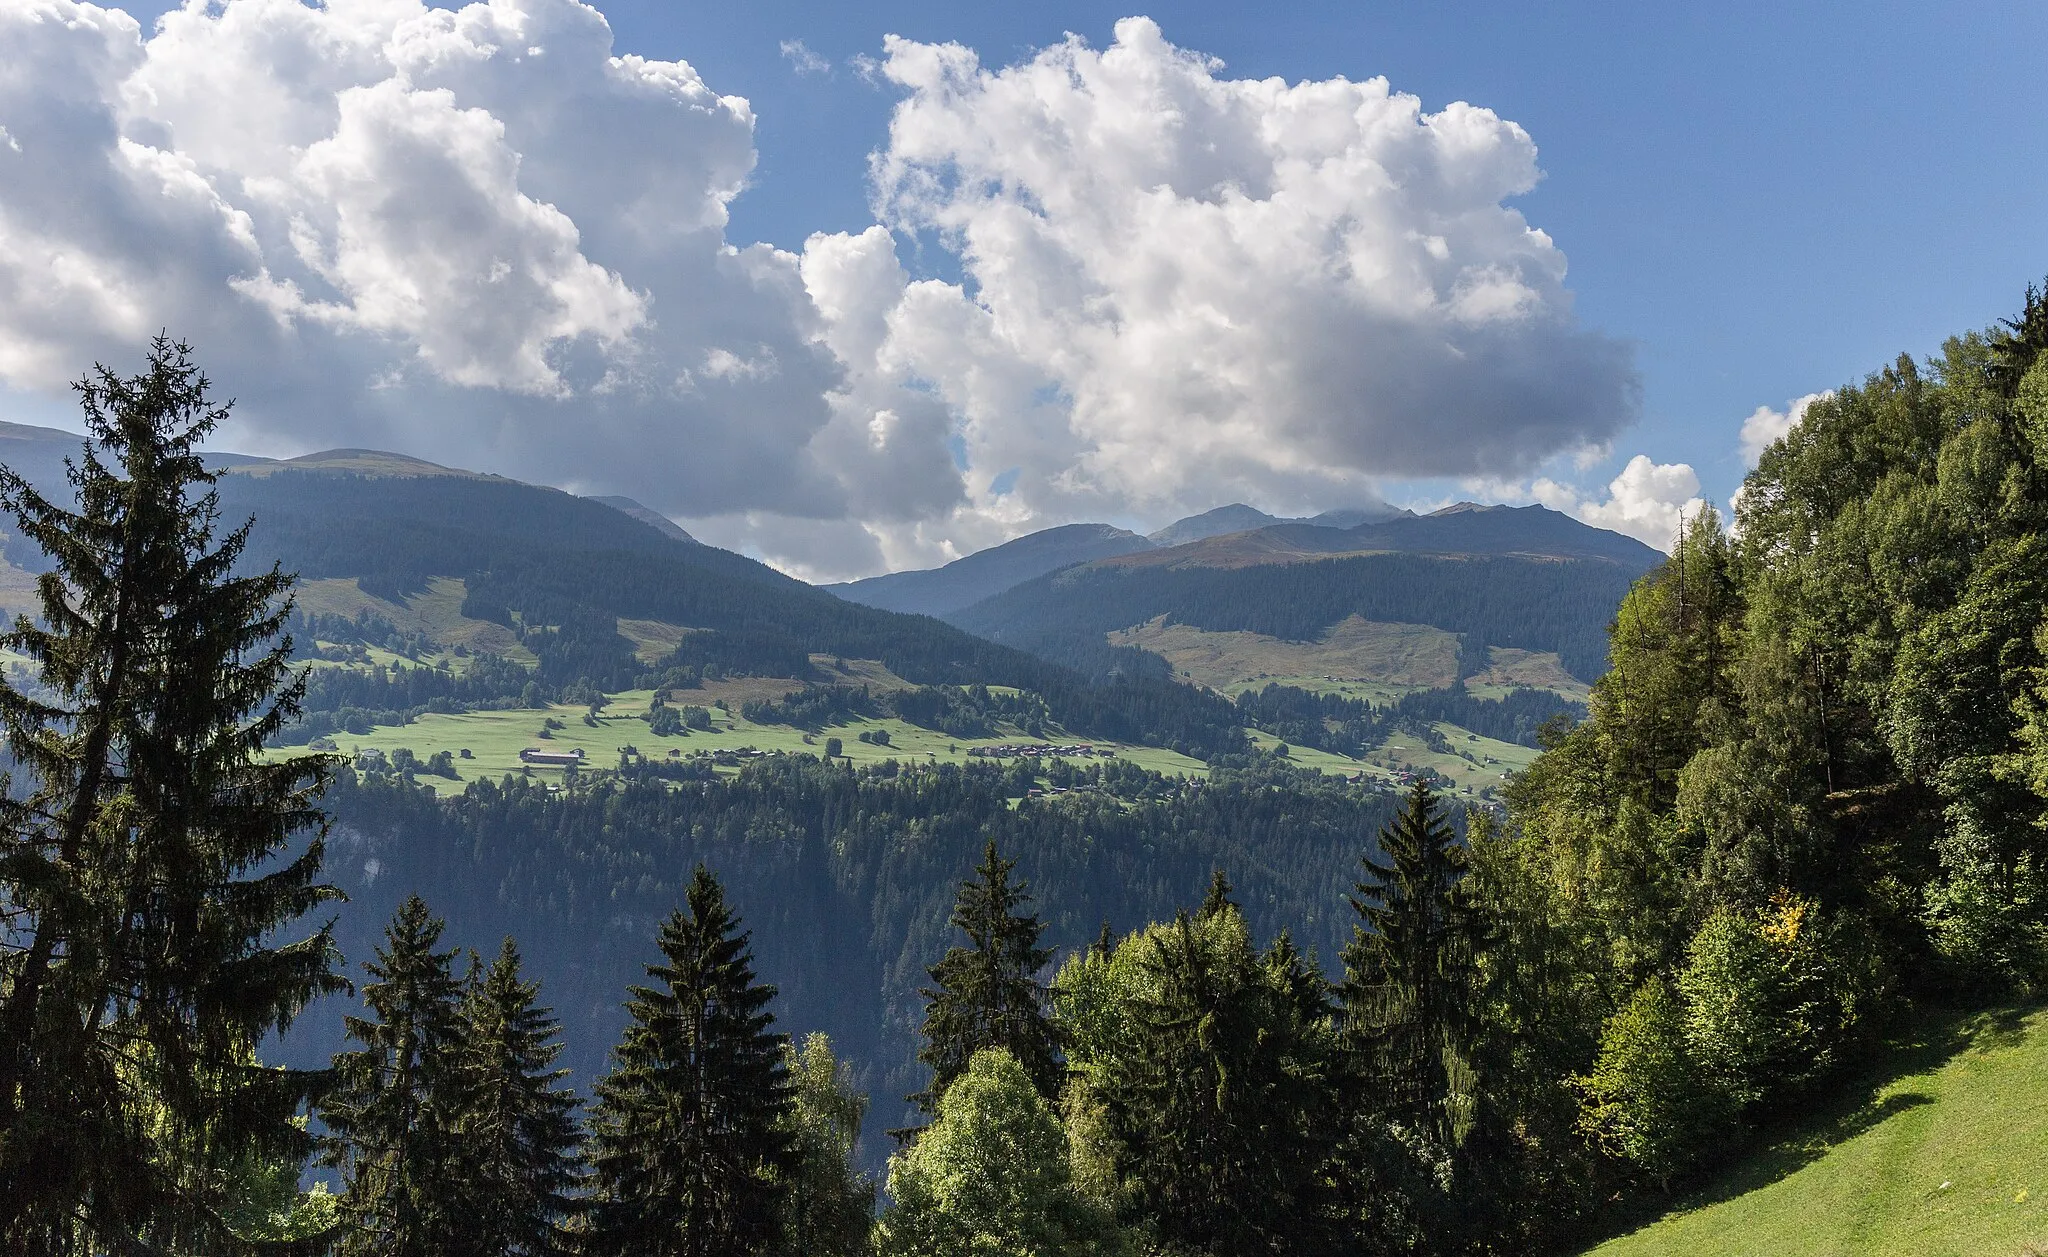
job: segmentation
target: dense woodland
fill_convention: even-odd
[[[1395,804],[1258,759],[1222,760],[1203,786],[1117,769],[851,770],[793,756],[724,780],[678,765],[548,794],[516,781],[436,802],[398,778],[335,779],[318,756],[265,766],[249,754],[294,715],[277,575],[236,575],[242,533],[219,534],[194,445],[217,416],[179,350],[159,342],[145,379],[87,381],[88,423],[109,463],[87,462],[75,512],[0,474],[8,508],[57,563],[42,615],[5,641],[42,665],[38,696],[0,689],[0,716],[25,778],[0,827],[0,1243],[22,1253],[243,1251],[262,1238],[364,1253],[1465,1254],[1569,1251],[1632,1199],[1651,1201],[1740,1152],[1761,1131],[1841,1091],[1913,1010],[2038,998],[2048,970],[2048,302],[2031,290],[2019,317],[1838,390],[1762,457],[1725,526],[1708,510],[1622,603],[1584,722],[1548,728],[1542,758],[1510,785],[1506,814],[1472,813],[1462,834],[1424,784]],[[560,1072],[600,979],[558,952],[616,956],[630,938],[637,972],[610,972],[612,1051],[593,1081]],[[298,1071],[261,1063],[257,1049],[308,1010],[347,1006],[339,1055]],[[898,1137],[881,1183],[863,1174],[857,1149],[868,1106]],[[324,921],[337,889],[358,893],[345,971]],[[301,1194],[293,1180],[316,1153],[337,1189]],[[875,989],[887,1005],[862,1042],[852,1002]]]

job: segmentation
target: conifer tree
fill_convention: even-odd
[[[1166,1252],[1231,1257],[1245,1253],[1315,1254],[1333,1249],[1334,1203],[1326,1181],[1337,1130],[1331,1120],[1330,1058],[1325,984],[1285,936],[1263,956],[1254,949],[1240,911],[1228,906],[1199,922],[1183,912],[1172,924],[1153,928],[1123,944],[1134,950],[1129,1031],[1090,1066],[1089,1085],[1099,1096],[1129,1219],[1157,1237]]]
[[[399,907],[373,960],[363,966],[372,980],[363,990],[368,1016],[346,1018],[346,1037],[363,1046],[335,1058],[336,1089],[323,1101],[323,1119],[331,1132],[324,1160],[342,1170],[347,1184],[343,1207],[350,1229],[342,1252],[377,1257],[438,1257],[459,1250],[477,1222],[470,1214],[466,1188],[472,1172],[458,1129],[466,1102],[466,1029],[462,1014],[462,984],[453,971],[455,951],[435,951],[444,927],[416,894]]]
[[[318,881],[324,820],[312,802],[330,769],[318,755],[262,764],[253,755],[295,715],[303,686],[278,635],[290,611],[290,578],[277,570],[238,576],[248,524],[220,536],[217,498],[198,447],[224,415],[184,345],[156,338],[144,374],[124,379],[101,366],[77,385],[89,439],[70,473],[76,508],[46,498],[12,469],[0,468],[0,505],[54,566],[38,580],[39,615],[19,618],[0,643],[32,660],[42,687],[32,694],[0,681],[0,730],[21,776],[0,802],[0,1252],[59,1253],[232,1244],[223,1210],[235,1179],[226,1168],[252,1161],[302,1163],[311,1143],[295,1121],[319,1078],[263,1066],[255,1048],[317,994],[338,988],[327,930],[279,943],[280,932],[335,893]],[[287,845],[308,830],[312,836],[295,856]]]
[[[686,908],[665,921],[657,941],[666,963],[647,968],[659,986],[634,987],[627,1008],[631,1018],[609,1074],[599,1082],[592,1136],[596,1190],[586,1251],[599,1257],[736,1257],[770,1251],[780,1239],[783,1197],[797,1157],[787,1119],[792,1095],[783,1060],[784,1038],[771,1029],[774,989],[755,980],[748,938],[715,879],[700,865],[686,894]]]
[[[1465,886],[1466,854],[1426,781],[1417,780],[1402,814],[1379,837],[1386,863],[1362,859],[1370,880],[1358,884],[1352,904],[1361,924],[1343,953],[1345,975],[1341,989],[1345,1023],[1355,1049],[1360,1052],[1367,1106],[1429,1140],[1438,1153],[1453,1147],[1468,1115],[1472,1093],[1470,1062],[1477,1031],[1477,960],[1486,940],[1482,920]]]
[[[582,1170],[576,1096],[561,1086],[568,1070],[553,1067],[562,1050],[557,1019],[537,1002],[539,984],[522,978],[521,959],[513,939],[507,937],[493,965],[472,980],[464,1000],[465,1041],[462,1106],[459,1121],[467,1226],[457,1253],[485,1257],[547,1257],[572,1251],[564,1222],[574,1214]]]
[[[1230,897],[1233,888],[1222,868],[1213,870],[1211,882],[1202,903],[1196,913],[1196,920],[1206,920],[1225,910],[1238,907]]]
[[[991,840],[974,879],[961,885],[950,923],[967,935],[972,946],[952,948],[928,971],[935,985],[920,992],[928,1000],[919,1059],[933,1070],[928,1089],[910,1098],[926,1113],[936,1113],[938,1099],[979,1050],[1000,1047],[1017,1060],[1045,1099],[1057,1100],[1063,1080],[1057,1027],[1048,1012],[1049,989],[1039,976],[1052,959],[1052,949],[1038,946],[1044,927],[1035,914],[1024,910],[1032,900],[1025,885],[1011,881],[1015,860],[1004,860]]]

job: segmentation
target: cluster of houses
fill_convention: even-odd
[[[975,757],[1012,758],[1084,757],[1097,755],[1114,758],[1114,752],[1107,749],[1099,750],[1091,744],[1058,745],[1043,743],[1001,744],[969,747],[968,754]]]

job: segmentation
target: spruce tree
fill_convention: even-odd
[[[1223,870],[1219,868],[1213,870],[1210,884],[1203,901],[1196,913],[1196,920],[1206,920],[1225,910],[1238,907],[1230,897],[1233,888]]]
[[[663,924],[658,941],[665,962],[646,970],[660,985],[634,987],[627,1008],[631,1018],[609,1074],[598,1082],[592,1137],[596,1189],[586,1250],[597,1257],[736,1257],[769,1251],[780,1241],[783,1197],[798,1161],[787,1119],[792,1094],[784,1063],[784,1037],[771,1030],[774,989],[755,980],[748,938],[715,879],[700,864],[687,891],[686,906]]]
[[[1199,921],[1183,912],[1172,924],[1154,927],[1123,945],[1133,950],[1128,1035],[1091,1064],[1088,1083],[1099,1098],[1128,1219],[1156,1236],[1165,1252],[1233,1257],[1247,1253],[1317,1254],[1337,1248],[1328,1173],[1338,1131],[1333,1121],[1326,986],[1298,950],[1284,937],[1263,956],[1253,948],[1240,911],[1228,906]]]
[[[1360,923],[1342,955],[1346,973],[1341,988],[1345,1027],[1360,1063],[1361,1104],[1427,1140],[1439,1155],[1454,1146],[1469,1116],[1473,1088],[1469,1069],[1478,1028],[1478,959],[1486,941],[1482,918],[1465,885],[1466,853],[1426,781],[1417,780],[1402,814],[1379,837],[1386,863],[1363,857],[1369,880],[1357,884],[1352,904]]]
[[[220,536],[217,498],[198,447],[224,416],[184,345],[157,338],[143,374],[123,379],[101,366],[77,386],[89,439],[70,471],[74,505],[49,500],[14,471],[0,467],[0,505],[54,566],[38,580],[39,615],[19,618],[0,643],[32,660],[41,686],[31,694],[0,680],[0,731],[21,774],[0,805],[0,1252],[51,1253],[232,1245],[224,1215],[235,1166],[254,1161],[302,1164],[310,1143],[294,1120],[319,1082],[317,1075],[264,1067],[255,1049],[316,995],[338,987],[327,930],[279,942],[295,920],[335,895],[318,881],[324,822],[313,801],[331,769],[322,756],[261,763],[254,756],[295,715],[304,680],[290,671],[290,639],[281,639],[291,579],[277,570],[238,575],[248,524]]]
[[[372,980],[362,990],[369,1017],[350,1016],[345,1022],[347,1038],[363,1046],[335,1058],[336,1089],[323,1100],[322,1114],[330,1133],[324,1160],[343,1171],[347,1186],[343,1207],[350,1228],[342,1252],[377,1257],[438,1257],[459,1250],[479,1220],[471,1216],[466,1189],[473,1173],[458,1127],[468,1100],[466,1028],[462,1014],[462,984],[453,970],[456,951],[435,951],[444,927],[416,894],[399,907],[373,960],[363,966]]]
[[[455,1253],[489,1257],[544,1257],[573,1251],[564,1223],[575,1213],[582,1168],[576,1096],[561,1085],[569,1071],[553,1067],[562,1050],[557,1019],[537,1002],[539,984],[522,978],[521,957],[510,936],[489,969],[473,977],[464,1001],[463,1095],[459,1124],[466,1227]]]
[[[1057,1101],[1064,1078],[1057,1027],[1049,1013],[1049,990],[1040,977],[1054,952],[1038,945],[1044,927],[1035,914],[1024,910],[1032,900],[1024,884],[1011,881],[1015,860],[1004,860],[991,840],[974,879],[961,885],[950,923],[967,935],[972,946],[952,948],[928,971],[935,985],[920,992],[928,1001],[919,1058],[933,1073],[927,1090],[909,1098],[925,1113],[936,1113],[938,1100],[979,1050],[1001,1047],[1019,1062],[1043,1097]]]

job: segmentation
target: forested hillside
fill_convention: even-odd
[[[441,800],[393,775],[343,775],[326,796],[337,827],[330,844],[330,874],[349,894],[336,937],[347,956],[365,957],[398,903],[418,892],[450,920],[450,940],[486,953],[513,934],[567,1023],[568,1062],[584,1082],[600,1073],[621,1021],[620,993],[649,957],[649,941],[699,861],[714,869],[752,930],[760,974],[781,992],[774,1011],[789,1027],[829,1031],[888,1126],[902,1125],[899,1099],[922,1086],[914,1061],[924,967],[948,946],[946,919],[956,884],[967,877],[988,840],[1016,856],[1048,926],[1047,942],[1064,954],[1094,941],[1105,924],[1121,934],[1196,901],[1219,867],[1238,884],[1237,897],[1262,936],[1288,928],[1303,948],[1330,960],[1350,935],[1345,896],[1374,834],[1396,809],[1395,799],[1263,760],[1192,783],[1116,765],[855,770],[795,756],[765,760],[733,776],[648,769],[562,792],[515,779]],[[334,1049],[342,1007],[338,1001],[310,1012],[293,1031],[294,1056],[316,1062]],[[1026,798],[1039,781],[1063,793]]]
[[[1092,564],[1041,577],[950,616],[952,622],[988,638],[1059,658],[1098,646],[1105,634],[1163,616],[1170,622],[1219,631],[1244,630],[1290,640],[1312,639],[1350,615],[1373,621],[1431,625],[1467,637],[1474,648],[1494,646],[1558,653],[1572,674],[1588,680],[1599,675],[1605,659],[1605,628],[1614,608],[1643,567],[1599,559],[1559,560],[1501,556],[1445,557],[1409,554],[1374,555],[1233,567]]]

